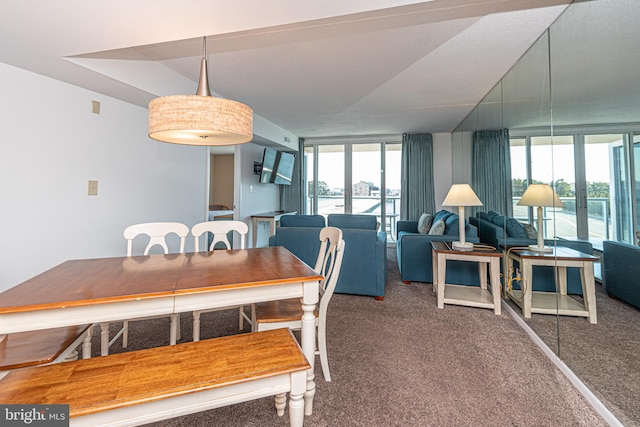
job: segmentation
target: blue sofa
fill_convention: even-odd
[[[402,280],[407,284],[413,281],[433,283],[432,249],[431,241],[454,241],[459,240],[459,224],[458,215],[442,209],[433,216],[433,223],[439,219],[444,219],[445,225],[444,235],[419,234],[417,226],[419,221],[398,220],[397,225],[397,242],[396,247],[398,264]],[[461,261],[448,261],[447,268],[447,283],[479,286],[478,264],[474,263]],[[465,240],[474,243],[479,243],[476,227],[470,224],[466,224],[465,231]]]
[[[380,300],[384,299],[386,276],[386,233],[378,230],[377,217],[369,215],[329,214],[325,224],[325,218],[320,215],[288,215],[282,217],[275,234],[269,238],[269,246],[284,246],[306,263],[314,267],[320,246],[319,237],[320,229],[326,225],[332,226],[342,229],[345,248],[343,261],[335,292],[339,293],[372,296]]]
[[[497,214],[478,212],[475,217],[470,217],[469,221],[477,226],[479,238],[481,242],[502,250],[500,246],[507,247],[525,247],[532,244],[537,244],[537,238],[528,238],[523,225],[514,218]],[[534,266],[532,291],[551,292],[556,292],[554,268],[549,266]],[[556,245],[571,248],[586,254],[593,255],[593,248],[591,243],[587,241],[560,239],[545,239],[545,245],[551,246]],[[582,295],[582,288],[579,268],[567,268],[567,294]],[[517,282],[513,285],[518,288]]]
[[[640,283],[637,281],[640,276],[640,247],[624,243],[611,241],[603,241],[603,286],[608,295],[621,300],[640,309]]]

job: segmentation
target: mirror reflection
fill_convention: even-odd
[[[520,292],[528,286],[548,297],[554,308],[544,315],[534,311],[527,317],[521,304],[513,298],[506,299],[514,310],[624,425],[640,425],[640,405],[636,402],[640,389],[640,310],[640,248],[638,244],[640,189],[640,64],[640,34],[635,27],[640,18],[640,5],[632,0],[596,0],[574,2],[460,125],[452,137],[454,154],[462,151],[472,169],[474,135],[481,131],[500,130],[508,132],[508,167],[511,186],[504,189],[505,207],[493,209],[502,217],[498,222],[504,244],[510,238],[508,217],[536,228],[538,207],[517,205],[530,184],[549,184],[563,204],[542,207],[542,232],[546,243],[562,250],[554,253],[555,277],[551,266],[551,275],[535,266],[531,283],[512,280],[511,287]],[[593,264],[595,310],[592,315],[583,283],[589,280],[590,253],[598,257]],[[577,260],[582,257],[586,262],[583,275],[577,267],[566,267],[566,283],[563,279],[565,258]],[[472,174],[463,168],[453,180],[472,182]],[[470,221],[481,221],[483,207],[473,212]],[[574,303],[583,308],[573,312],[565,305]],[[538,230],[529,230],[528,239],[532,240]],[[524,272],[515,270],[512,276],[521,277]]]

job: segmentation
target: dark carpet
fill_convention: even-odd
[[[523,319],[537,334],[564,362],[615,416],[627,427],[640,426],[640,337],[640,310],[619,300],[609,297],[600,284],[596,284],[596,303],[598,319],[598,324],[589,324],[584,318],[564,316],[532,315],[531,319]],[[514,308],[519,313],[520,309]],[[575,297],[581,302],[581,298]]]
[[[377,301],[370,297],[335,294],[329,307],[328,346],[332,382],[324,382],[318,359],[316,365],[316,392],[313,415],[305,417],[305,426],[601,426],[607,425],[579,393],[507,313],[497,317],[491,310],[447,305],[439,310],[431,286],[423,283],[403,284],[399,277],[394,250],[389,250],[388,275],[385,301]],[[288,426],[288,416],[280,418],[275,413],[273,397],[258,400],[155,423],[155,426]],[[131,323],[129,351],[145,347],[166,345],[168,341],[168,319],[158,319]],[[237,310],[226,310],[202,315],[202,339],[237,333]],[[182,316],[182,341],[190,341],[192,329],[190,313]],[[122,351],[117,342],[111,349],[112,353]],[[94,336],[94,351],[100,348]]]

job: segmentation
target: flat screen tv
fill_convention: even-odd
[[[259,183],[268,183],[290,185],[291,183],[295,158],[295,154],[275,150],[270,148],[265,148],[263,156],[262,167]]]

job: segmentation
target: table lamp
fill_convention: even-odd
[[[453,249],[458,250],[473,250],[473,243],[467,242],[465,240],[465,219],[464,206],[482,206],[482,203],[469,184],[453,184],[443,202],[443,206],[458,206],[459,226],[459,231],[460,241],[454,241],[452,245]]]
[[[552,248],[548,246],[544,246],[543,231],[543,214],[542,207],[559,207],[563,208],[564,206],[557,194],[548,184],[530,184],[517,204],[520,206],[530,206],[537,207],[537,226],[538,230],[537,245],[529,245],[529,250],[540,252],[552,252]]]

